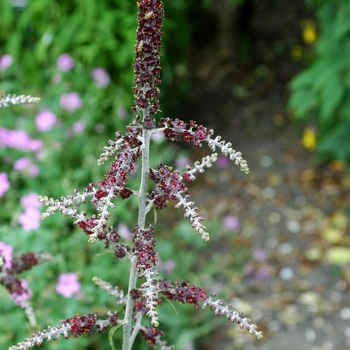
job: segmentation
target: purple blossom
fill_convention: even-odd
[[[5,193],[10,187],[10,182],[9,182],[7,173],[3,172],[1,172],[0,175],[0,197],[3,197]]]
[[[13,57],[9,54],[6,54],[0,57],[0,71],[4,71],[10,67],[12,65],[13,61]]]
[[[67,72],[71,70],[74,65],[74,60],[68,53],[64,53],[60,55],[57,60],[57,67],[60,71]]]
[[[267,256],[266,255],[265,251],[261,248],[255,248],[253,251],[253,256],[258,262],[262,262],[266,261]]]
[[[40,226],[41,213],[35,207],[29,206],[31,207],[26,207],[24,211],[19,217],[18,221],[22,226],[25,231],[28,231],[38,229]]]
[[[60,98],[60,107],[70,113],[74,112],[74,111],[82,106],[82,101],[80,97],[77,92],[71,92],[69,93],[63,94]]]
[[[271,266],[267,264],[264,264],[256,271],[255,276],[258,280],[263,280],[267,278],[271,275],[272,269],[272,267]]]
[[[28,207],[32,207],[37,208],[42,206],[42,202],[41,204],[38,199],[38,194],[34,192],[33,192],[26,195],[23,195],[20,200],[21,205],[26,208]]]
[[[96,84],[97,87],[102,89],[107,87],[110,83],[110,77],[108,73],[105,69],[101,67],[98,67],[94,69],[91,74],[95,84]]]
[[[31,162],[30,158],[26,157],[22,157],[20,158],[14,162],[14,169],[17,171],[24,171],[29,168],[32,163]]]
[[[5,243],[0,241],[0,255],[3,257],[4,261],[4,267],[8,269],[10,269],[12,266],[11,260],[12,260],[13,247]]]
[[[78,280],[78,276],[74,273],[67,273],[65,274],[61,274],[58,279],[59,283],[57,284],[56,289],[57,293],[62,295],[63,297],[68,298],[81,291],[81,286]]]
[[[224,169],[228,168],[230,164],[230,160],[226,157],[224,156],[220,156],[217,161],[217,165],[219,168]]]
[[[162,142],[165,138],[164,133],[162,131],[158,131],[154,133],[153,133],[151,137],[152,140],[156,142]]]
[[[56,115],[48,109],[44,109],[38,113],[35,119],[36,127],[39,132],[43,132],[51,130],[57,120]]]
[[[175,160],[175,164],[176,168],[185,168],[187,164],[188,165],[190,161],[188,157],[182,156],[179,157]]]
[[[0,127],[0,147],[8,147],[18,149],[24,151],[40,151],[44,143],[40,140],[36,139],[31,139],[28,134],[25,130],[12,130]]]
[[[30,175],[28,176],[35,177],[39,174],[39,169],[38,165],[34,163],[27,157],[22,157],[15,161],[14,164],[14,169],[17,171],[21,172],[25,172]]]
[[[117,228],[117,230],[120,236],[125,239],[127,240],[131,240],[132,239],[132,235],[130,230],[127,226],[123,224],[119,224]]]
[[[173,260],[169,260],[164,263],[163,264],[163,272],[167,275],[169,275],[174,269],[176,265],[176,262]]]
[[[240,229],[240,225],[238,217],[230,215],[228,215],[223,218],[223,224],[226,229],[231,230],[235,232],[239,231]]]
[[[80,120],[73,124],[73,125],[72,129],[74,133],[75,134],[79,135],[82,134],[83,130],[84,130],[86,125],[86,121],[82,120]]]

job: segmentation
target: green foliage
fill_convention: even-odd
[[[314,124],[317,128],[317,136],[318,140],[316,150],[321,160],[326,161],[337,159],[345,162],[350,166],[350,140],[348,131],[350,120],[350,85],[349,81],[350,55],[350,1],[338,0],[334,1],[307,1],[315,10],[319,25],[319,38],[315,45],[316,57],[309,67],[290,82],[291,94],[289,105],[297,118],[305,122]]]

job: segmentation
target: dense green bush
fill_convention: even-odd
[[[296,117],[315,128],[317,140],[316,151],[320,160],[326,162],[337,159],[346,162],[350,167],[350,139],[349,135],[350,125],[350,86],[349,82],[350,62],[350,1],[336,0],[334,1],[308,1],[315,11],[319,27],[319,37],[314,47],[316,56],[305,70],[293,79],[290,85],[291,93],[289,105],[294,112]]]

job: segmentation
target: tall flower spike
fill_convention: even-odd
[[[133,109],[138,117],[140,110],[144,112],[143,119],[144,127],[150,129],[154,128],[155,124],[154,120],[152,116],[160,110],[160,107],[158,99],[160,92],[157,86],[161,83],[160,77],[161,35],[162,21],[164,16],[163,5],[160,0],[142,0],[137,3],[139,8],[138,17],[138,24],[135,51],[136,54],[134,67],[135,77],[133,90],[135,102]]]

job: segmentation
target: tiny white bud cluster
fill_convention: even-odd
[[[257,339],[262,339],[263,335],[261,331],[256,331],[257,327],[255,324],[251,324],[251,320],[247,318],[242,318],[240,312],[233,310],[232,305],[228,304],[229,305],[224,305],[223,300],[219,299],[213,302],[212,297],[208,297],[203,304],[202,307],[203,310],[208,306],[210,310],[214,310],[215,316],[223,315],[232,322],[237,322],[241,329],[247,329],[250,334],[255,335]]]
[[[226,141],[222,140],[220,135],[219,135],[214,138],[216,139],[211,139],[209,136],[207,139],[208,145],[213,152],[215,152],[216,148],[218,147],[221,151],[224,156],[228,156],[229,158],[235,162],[235,164],[240,166],[241,170],[245,172],[247,175],[249,172],[249,168],[246,161],[242,158],[242,153],[234,150],[231,143]]]
[[[146,315],[151,318],[151,324],[155,327],[159,327],[158,317],[158,313],[156,307],[158,304],[158,288],[157,281],[151,276],[158,275],[158,271],[152,268],[146,270],[144,274],[146,278],[146,282],[144,282],[141,286],[144,290],[144,295],[146,299],[145,305],[148,310]]]
[[[4,97],[0,98],[0,108],[4,107],[8,108],[11,103],[12,105],[27,104],[38,103],[40,100],[40,98],[31,96],[29,95],[20,95],[18,96],[14,94],[15,95],[11,95],[9,94]]]
[[[185,212],[184,216],[188,218],[192,226],[201,236],[203,240],[208,241],[210,240],[209,233],[206,232],[206,227],[202,224],[203,218],[199,216],[198,212],[198,208],[192,206],[195,204],[192,200],[191,202],[189,194],[184,197],[179,193],[175,195],[179,201],[175,206],[175,208],[179,208],[182,205],[184,208]]]

